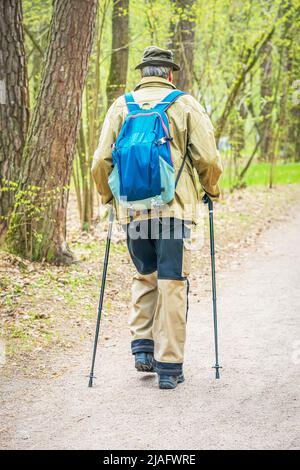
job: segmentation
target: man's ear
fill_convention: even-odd
[[[169,74],[168,78],[169,82],[171,82],[172,84],[173,80],[173,71],[171,68]]]

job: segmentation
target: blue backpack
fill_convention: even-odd
[[[175,179],[170,147],[171,136],[169,130],[169,124],[166,111],[178,97],[185,93],[175,89],[153,108],[143,109],[135,102],[131,93],[126,94],[125,98],[128,109],[128,113],[116,141],[112,146],[113,170],[109,178],[109,185],[114,197],[120,205],[132,210],[149,209],[167,204],[174,198],[176,185],[180,176],[184,163],[184,158],[176,180]]]

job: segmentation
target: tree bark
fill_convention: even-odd
[[[300,32],[299,7],[298,8],[298,14],[293,10],[291,2],[287,2],[286,6],[286,20],[283,26],[284,30],[282,35],[285,40],[283,48],[283,74],[287,81],[285,85],[285,92],[292,98],[286,100],[285,107],[286,106],[284,128],[286,132],[281,132],[280,138],[281,142],[281,148],[284,149],[284,157],[288,160],[299,162],[300,158],[300,91],[299,93],[300,83],[299,79],[300,75],[299,53],[300,49],[298,40]]]
[[[261,159],[266,161],[269,157],[270,147],[272,139],[272,115],[273,103],[272,96],[273,92],[272,79],[272,53],[273,47],[271,41],[268,41],[264,46],[262,51],[263,57],[261,68],[261,87],[260,91],[261,97],[263,101],[261,111],[262,122],[260,126],[260,130],[261,142],[260,146],[261,148]]]
[[[300,107],[299,98],[294,99],[295,103],[291,109],[292,122],[289,126],[288,131],[288,141],[291,142],[293,149],[294,147],[294,152],[291,156],[295,162],[300,162]],[[299,96],[300,92],[296,91],[296,95]],[[298,84],[298,89],[299,91],[300,85],[300,81]],[[294,83],[297,83],[296,79]]]
[[[28,127],[29,115],[29,100],[28,83],[24,41],[23,17],[21,0],[6,0],[0,3],[0,130],[0,239],[6,231],[8,218],[12,209],[15,191],[14,185],[18,180],[23,149]]]
[[[128,63],[128,55],[129,49],[128,45],[129,39],[129,0],[114,0],[113,4],[112,23],[112,51],[110,69],[106,90],[107,96],[107,103],[109,107],[115,99],[124,94],[126,86]]]
[[[171,35],[170,46],[173,50],[175,54],[175,61],[181,65],[182,70],[178,73],[174,73],[174,82],[178,89],[191,93],[193,85],[194,48],[195,32],[195,17],[193,11],[193,6],[196,0],[172,0],[175,8],[175,15],[178,15],[178,21],[175,23],[171,23],[170,31]]]
[[[72,256],[66,243],[66,214],[69,184],[77,134],[80,120],[82,95],[92,43],[97,7],[97,0],[55,0],[50,28],[49,39],[41,85],[29,131],[22,163],[21,182],[10,227],[9,242],[13,250],[23,256],[36,260],[45,260],[59,264],[72,261]]]

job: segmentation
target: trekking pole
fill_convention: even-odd
[[[98,311],[96,326],[95,336],[94,341],[92,361],[90,374],[89,375],[89,381],[88,386],[91,387],[93,386],[93,379],[97,377],[94,376],[94,370],[96,355],[98,340],[100,329],[100,324],[103,305],[104,294],[106,279],[107,269],[109,256],[110,246],[112,231],[114,216],[113,205],[110,209],[109,220],[109,224],[106,245],[104,261],[102,278]]]
[[[213,311],[214,331],[215,353],[215,366],[212,367],[216,369],[216,379],[220,379],[220,374],[219,369],[222,368],[219,364],[218,336],[217,311],[216,285],[215,255],[214,232],[213,206],[213,202],[206,193],[203,198],[203,203],[208,204],[209,214],[210,238],[211,267],[212,277],[212,289]]]

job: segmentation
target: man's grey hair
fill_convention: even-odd
[[[150,65],[143,67],[141,70],[142,77],[154,76],[161,77],[167,79],[171,70],[171,67],[154,65]]]

